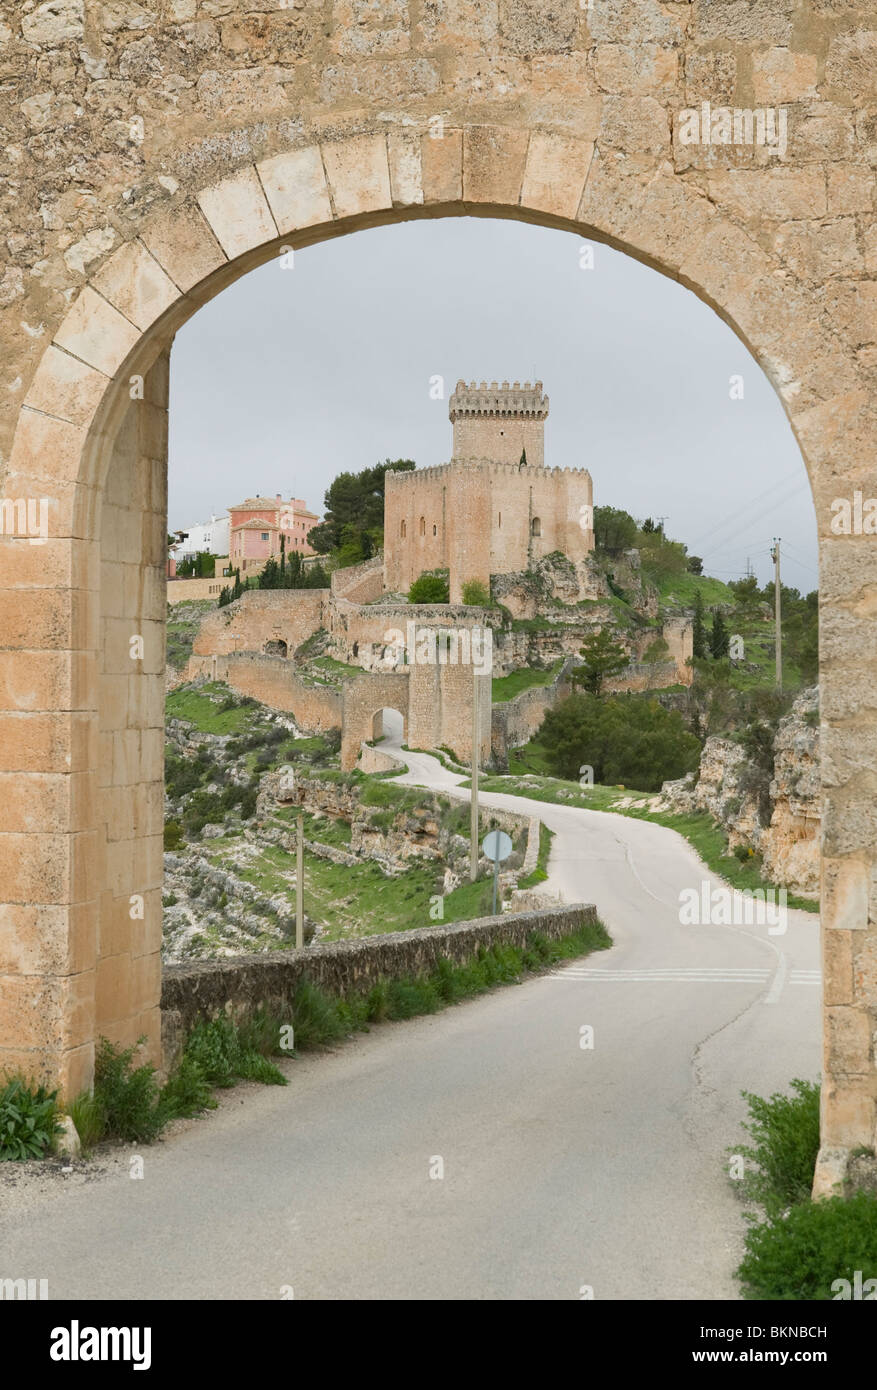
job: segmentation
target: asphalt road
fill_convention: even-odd
[[[733,1271],[742,1249],[743,1221],[724,1161],[725,1149],[741,1142],[742,1089],[765,1093],[819,1072],[818,918],[790,911],[785,934],[769,935],[767,926],[680,925],[679,890],[716,882],[677,834],[642,821],[494,795],[484,802],[542,816],[555,834],[546,889],[573,901],[595,902],[614,940],[613,949],[430,1017],[381,1027],[331,1053],[288,1062],[288,1088],[244,1088],[225,1094],[220,1110],[185,1124],[156,1146],[120,1152],[90,1171],[18,1179],[0,1171],[0,1277],[47,1277],[52,1298],[341,1299],[581,1299],[672,1299],[737,1297]],[[431,758],[409,754],[410,779],[446,786],[455,780]],[[143,1157],[143,1179],[129,1177],[129,1157]],[[582,1029],[593,1029],[593,1047],[581,1047]]]

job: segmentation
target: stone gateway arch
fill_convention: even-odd
[[[0,22],[3,122],[0,240],[0,452],[4,492],[2,556],[2,928],[0,932],[0,1065],[53,1079],[69,1095],[90,1082],[97,1036],[128,1042],[145,1032],[155,1059],[159,1048],[168,352],[175,332],[199,307],[253,267],[308,244],[386,222],[451,215],[510,217],[570,230],[625,251],[693,290],[732,326],[776,387],[800,446],[812,489],[820,539],[820,675],[823,761],[824,1152],[874,1143],[877,1120],[877,537],[832,532],[832,501],[877,495],[877,223],[877,21],[869,0],[557,0],[549,7],[532,0],[385,0],[49,0]]]

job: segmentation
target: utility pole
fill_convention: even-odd
[[[296,950],[302,950],[304,943],[303,912],[303,879],[304,875],[303,854],[303,812],[299,812],[297,820],[296,855]]]
[[[478,782],[479,752],[479,736],[480,732],[478,675],[473,664],[472,716],[471,789],[470,861],[470,881],[476,881],[478,872],[479,844]]]
[[[780,558],[780,538],[774,538],[774,543],[771,555],[775,565],[775,642],[776,664],[776,684],[778,689],[782,691],[782,655]]]

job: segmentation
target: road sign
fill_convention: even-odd
[[[482,843],[482,849],[486,857],[494,863],[501,862],[508,858],[514,846],[509,835],[501,831],[491,831],[485,837]]]

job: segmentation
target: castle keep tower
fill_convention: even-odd
[[[497,462],[518,464],[525,450],[528,465],[538,467],[544,466],[544,424],[549,408],[548,398],[543,392],[541,384],[498,382],[465,383],[459,380],[449,402],[449,417],[453,425],[453,459],[489,459]]]
[[[586,469],[547,468],[544,463],[544,424],[550,405],[540,383],[467,384],[459,380],[448,405],[453,429],[453,454],[449,464],[402,473],[387,472],[385,485],[384,580],[386,590],[406,592],[416,578],[426,571],[447,569],[451,603],[461,603],[463,586],[474,579],[488,587],[491,575],[519,573],[532,569],[542,557],[559,550],[575,563],[593,549],[592,481]]]

